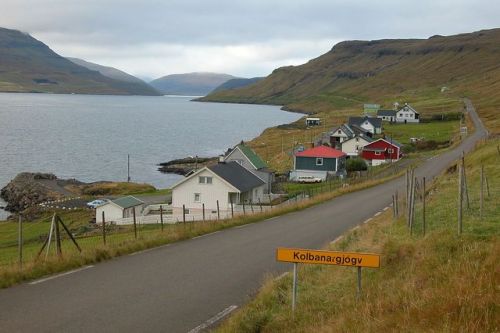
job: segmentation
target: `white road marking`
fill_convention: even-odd
[[[35,285],[44,282],[61,277],[71,274],[88,269],[94,267],[93,265],[89,265],[81,268],[70,271],[56,275],[41,279],[33,281],[29,283],[31,285]]]
[[[343,237],[344,236],[340,236],[338,237],[329,244],[334,244],[341,240]]]
[[[363,222],[365,224],[372,220],[372,218],[369,218]]]
[[[248,226],[251,224],[245,224],[237,226],[236,226],[233,228],[240,229],[238,228],[243,228]]]
[[[144,253],[149,252],[157,248],[155,247],[156,248],[152,248],[139,251],[128,254],[128,256],[135,256],[135,255]]]
[[[289,272],[284,272],[284,273],[275,278],[275,280],[280,280],[288,275]]]
[[[200,325],[194,328],[187,333],[196,333],[201,331],[209,327],[218,321],[222,319],[228,315],[235,310],[239,306],[233,305],[232,305],[217,314]]]
[[[358,226],[355,227],[350,230],[353,231],[354,231],[360,228],[359,224]],[[341,237],[342,237],[342,236],[341,235]]]
[[[388,206],[384,208],[383,211],[385,211],[389,209],[391,207]]]
[[[374,215],[375,217],[380,215],[381,213],[382,212],[378,212]]]

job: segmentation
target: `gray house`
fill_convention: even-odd
[[[382,119],[375,117],[370,117],[364,116],[366,117],[349,117],[348,124],[350,126],[358,126],[369,132],[373,134],[381,134],[382,132]]]
[[[395,110],[378,110],[377,114],[377,118],[379,118],[383,120],[384,121],[394,122],[396,121],[397,111]]]
[[[242,142],[242,143],[229,150],[223,158],[225,162],[229,162],[234,161],[238,163],[258,177],[263,180],[266,184],[265,194],[271,193],[271,187],[274,180],[274,171],[270,170],[267,165],[252,149],[247,146]]]

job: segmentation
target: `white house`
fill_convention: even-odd
[[[364,147],[373,141],[373,139],[365,135],[361,134],[343,142],[341,148],[342,152],[343,152],[349,156],[358,156]]]
[[[133,217],[133,213],[135,209],[136,216],[140,215],[144,207],[144,202],[132,196],[124,197],[112,200],[96,208],[96,223],[102,223],[102,214],[104,211],[105,222],[115,222],[121,219],[125,218],[129,218]]]
[[[397,111],[395,110],[378,110],[377,113],[377,118],[379,118],[383,120],[384,121],[394,122],[396,121]]]
[[[266,183],[261,179],[238,163],[234,161],[230,162],[220,162],[215,165],[205,167],[199,170],[172,186],[172,206],[174,214],[182,213],[183,204],[189,214],[202,212],[203,204],[206,210],[217,210],[217,203],[220,211],[229,211],[231,208],[231,203],[235,204],[264,202],[268,197],[265,193],[266,187]]]
[[[321,119],[319,118],[311,117],[307,117],[305,121],[307,127],[308,126],[317,126],[321,125]]]
[[[338,148],[340,148],[342,143],[347,140],[355,136],[355,132],[354,131],[350,126],[346,124],[343,124],[338,127],[334,129],[330,132],[330,142],[331,147]]]
[[[397,111],[396,116],[396,122],[401,123],[419,123],[419,114],[416,110],[406,103],[405,104],[401,109]]]
[[[375,117],[368,117],[364,116],[366,117],[349,117],[348,124],[350,126],[358,126],[369,132],[373,134],[381,134],[382,132],[382,119]]]
[[[261,179],[266,183],[265,194],[271,193],[271,187],[274,180],[274,172],[268,168],[267,164],[249,147],[242,142],[227,152],[223,159],[227,162],[235,161]]]

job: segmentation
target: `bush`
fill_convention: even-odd
[[[362,171],[367,170],[367,165],[365,161],[363,159],[359,158],[351,158],[347,160],[346,165],[346,169],[348,172],[355,171]]]

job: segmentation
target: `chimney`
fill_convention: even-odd
[[[219,155],[218,163],[220,164],[225,163],[224,156],[225,155]]]

